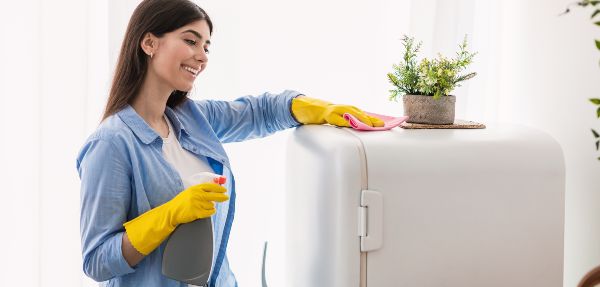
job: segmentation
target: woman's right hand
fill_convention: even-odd
[[[200,218],[205,218],[209,217],[216,212],[214,201],[223,202],[230,198],[224,193],[227,191],[225,187],[214,183],[203,183],[197,185],[191,186],[180,193],[171,200],[164,204],[169,204],[173,212],[171,219],[173,224],[176,225],[193,221]]]
[[[223,202],[230,198],[224,193],[227,191],[225,187],[212,183],[204,183],[191,186],[181,192],[171,200],[147,212],[124,224],[125,229],[129,240],[135,249],[143,255],[147,255],[160,245],[175,229],[180,224],[190,222],[200,218],[210,217],[216,210],[214,205],[214,201]]]
[[[339,105],[318,99],[304,96],[298,96],[292,100],[291,109],[293,117],[299,122],[303,124],[329,124],[342,127],[350,127],[350,124],[343,117],[345,113],[351,114],[360,121],[372,127],[380,127],[384,126],[384,122],[379,118],[371,116],[363,111],[353,106],[347,105]]]

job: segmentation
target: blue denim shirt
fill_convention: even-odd
[[[104,120],[97,129],[86,141],[77,158],[77,167],[81,182],[81,207],[80,222],[83,264],[83,270],[86,275],[106,286],[186,286],[188,285],[162,276],[162,256],[164,249],[164,242],[132,269],[124,259],[121,249],[124,223],[155,207],[167,202],[185,188],[178,173],[162,156],[162,139],[135,111],[130,105],[122,110]],[[171,122],[177,137],[183,148],[199,156],[205,156],[214,170],[228,178],[226,186],[230,200],[216,204],[217,210],[213,216],[214,244],[213,267],[208,286],[230,287],[237,286],[235,277],[229,267],[226,250],[235,210],[235,183],[230,164],[222,143],[240,141],[265,136],[280,130],[300,125],[291,115],[291,101],[299,92],[287,90],[278,95],[266,93],[259,96],[248,96],[239,98],[234,101],[220,101],[210,100],[194,101],[189,99],[175,109],[166,108],[165,113]]]

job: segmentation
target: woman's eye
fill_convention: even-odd
[[[196,41],[187,39],[185,41],[189,44],[195,46],[196,45]]]

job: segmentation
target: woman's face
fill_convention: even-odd
[[[159,78],[175,90],[185,91],[189,91],[193,88],[193,83],[198,74],[203,71],[206,67],[208,59],[207,55],[210,44],[210,32],[208,24],[205,20],[200,20],[184,26],[174,31],[164,34],[162,38],[158,38],[158,45],[150,62],[149,68],[153,70]]]

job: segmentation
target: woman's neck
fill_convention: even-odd
[[[152,126],[163,124],[163,116],[166,106],[167,101],[173,89],[165,85],[150,73],[148,73],[137,96],[136,96],[131,105],[134,109],[146,122]]]
[[[159,78],[152,73],[148,73],[137,96],[136,96],[131,105],[134,109],[154,131],[162,137],[167,139],[169,132],[168,124],[163,116],[168,99],[173,89],[162,83]]]

